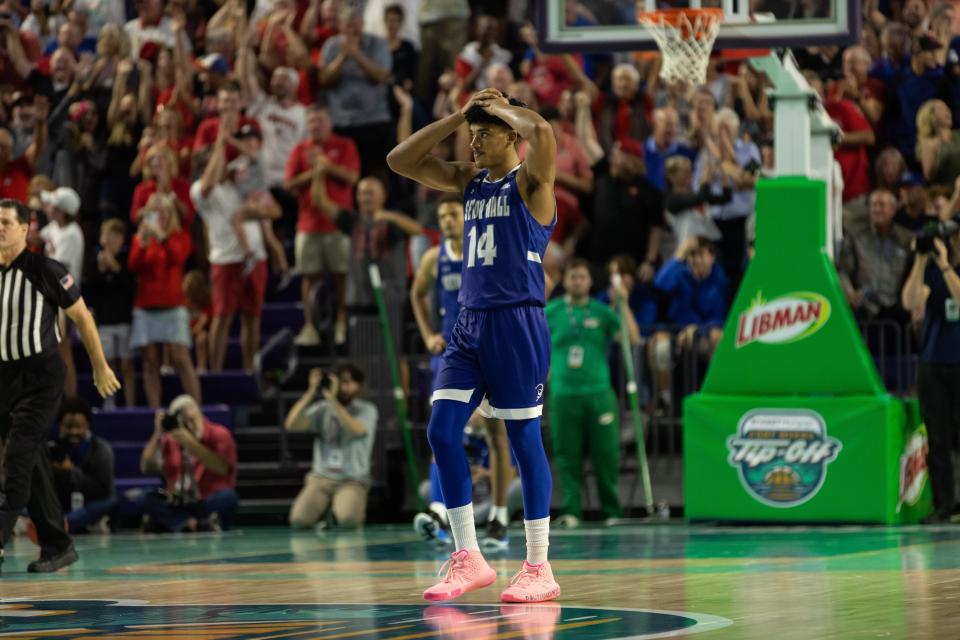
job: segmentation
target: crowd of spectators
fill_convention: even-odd
[[[540,50],[530,20],[534,3],[455,0],[272,0],[208,2],[181,0],[1,1],[0,12],[0,196],[24,200],[32,210],[30,247],[62,261],[84,289],[100,325],[106,355],[124,374],[125,405],[161,406],[161,368],[173,367],[187,395],[201,402],[198,372],[222,370],[232,319],[239,313],[243,367],[250,370],[261,341],[260,318],[271,273],[301,275],[304,325],[294,328],[298,345],[317,345],[322,339],[311,294],[320,284],[332,310],[332,343],[345,355],[350,314],[368,313],[374,302],[366,264],[379,264],[391,302],[400,304],[422,253],[438,240],[436,206],[442,194],[392,175],[384,163],[388,150],[416,129],[462,106],[474,91],[491,86],[522,100],[552,124],[558,140],[556,228],[543,264],[561,296],[563,266],[574,257],[587,259],[601,299],[608,293],[609,274],[620,273],[664,404],[671,402],[668,375],[677,350],[693,349],[709,358],[751,252],[756,179],[773,168],[773,115],[766,94],[768,80],[742,61],[713,61],[704,86],[661,82],[656,55],[551,55]],[[844,238],[836,258],[845,294],[860,320],[919,324],[923,308],[905,311],[899,294],[910,268],[912,236],[930,222],[954,217],[960,192],[960,34],[954,2],[866,0],[861,42],[846,46],[794,50],[806,77],[844,133],[834,152],[843,177]],[[471,160],[466,128],[433,151],[442,159]],[[566,19],[572,24],[592,25],[600,1],[567,1]],[[78,390],[68,339],[61,350],[68,364],[67,394]],[[294,520],[319,518],[318,498]]]

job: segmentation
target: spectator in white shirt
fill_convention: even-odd
[[[247,107],[246,114],[258,120],[261,129],[263,142],[262,156],[263,166],[268,187],[273,188],[282,185],[288,157],[294,146],[306,138],[306,107],[297,100],[299,76],[295,69],[288,67],[277,67],[270,77],[269,94],[263,91],[257,76],[257,64],[252,48],[247,48],[239,56],[237,72]]]
[[[135,4],[138,17],[131,20],[125,24],[124,29],[130,40],[130,56],[135,59],[139,56],[142,46],[148,42],[153,42],[165,48],[174,49],[176,42],[176,34],[171,17],[164,14],[164,0],[136,0]],[[188,37],[182,30],[180,34],[184,51],[191,52],[192,47]]]
[[[74,190],[67,187],[60,187],[53,191],[41,192],[41,199],[50,222],[41,229],[40,235],[44,242],[46,255],[64,265],[68,271],[68,277],[74,282],[61,282],[66,289],[74,283],[80,284],[81,280],[84,251],[84,238],[82,230],[76,220],[81,205],[79,196]],[[76,371],[72,355],[70,331],[71,327],[62,311],[59,317],[58,331],[61,338],[57,347],[66,366],[66,376],[64,385],[65,395],[76,395],[77,386]]]
[[[260,339],[260,319],[268,275],[267,252],[268,245],[282,268],[285,264],[282,247],[269,230],[265,232],[270,220],[279,217],[280,211],[272,197],[264,191],[264,183],[257,157],[260,146],[260,131],[249,124],[238,129],[236,142],[242,154],[228,164],[226,160],[226,132],[233,128],[228,115],[220,128],[209,160],[200,179],[191,186],[191,198],[199,214],[207,225],[211,271],[213,317],[210,332],[210,366],[212,371],[223,371],[229,330],[234,314],[241,312],[241,345],[244,369],[251,370]]]

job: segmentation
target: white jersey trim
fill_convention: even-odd
[[[485,396],[478,407],[478,413],[485,418],[497,418],[507,420],[523,420],[530,419],[542,416],[543,408],[541,404],[533,407],[514,409],[502,409],[494,407],[490,405],[488,400]]]

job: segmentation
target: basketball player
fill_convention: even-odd
[[[460,310],[458,299],[462,277],[464,220],[462,198],[453,194],[447,194],[440,200],[437,211],[438,222],[442,237],[441,244],[425,251],[411,289],[411,304],[424,343],[433,356],[431,360],[434,382],[438,376],[441,356],[449,341]],[[508,548],[508,531],[507,492],[512,470],[505,427],[501,419],[481,418],[474,423],[482,426],[490,451],[490,479],[492,506],[481,542],[481,547],[495,550]],[[416,514],[414,528],[430,536],[431,532],[442,540],[448,523],[441,491],[437,463],[433,461],[430,467],[431,498],[428,513]],[[429,297],[431,289],[435,291],[441,319],[440,332],[434,332],[430,320]]]
[[[455,547],[444,579],[424,592],[425,600],[448,600],[494,583],[496,576],[479,551],[471,499],[471,478],[461,438],[469,417],[478,406],[484,415],[505,419],[509,442],[517,461],[523,487],[527,559],[500,598],[508,602],[535,602],[555,599],[561,594],[547,559],[551,478],[540,430],[544,384],[549,366],[550,341],[544,313],[544,276],[542,258],[556,220],[553,188],[557,146],[551,126],[534,111],[490,88],[475,94],[462,110],[418,131],[391,151],[387,159],[392,170],[435,189],[464,194],[464,259],[459,300],[461,308],[435,382],[428,436],[436,460]],[[475,163],[442,161],[429,154],[432,148],[457,130],[466,121]],[[522,164],[517,156],[519,139],[528,141],[528,152]]]

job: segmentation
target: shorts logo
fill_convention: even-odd
[[[789,508],[803,504],[815,496],[825,481],[828,464],[835,460],[842,448],[841,441],[827,435],[825,422],[819,414],[810,410],[790,409],[759,409],[747,413],[740,421],[736,434],[726,439],[729,452],[728,463],[738,470],[740,482],[749,495],[761,503],[775,508]]]
[[[536,388],[536,401],[540,401],[542,399],[544,391],[544,385],[542,384],[538,384]]]

